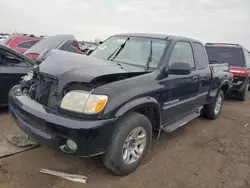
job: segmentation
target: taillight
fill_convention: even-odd
[[[25,55],[27,56],[33,60],[36,61],[39,55],[40,54],[34,53],[29,53]]]
[[[16,38],[14,38],[11,40],[10,41],[8,44],[9,47],[12,48],[14,47],[14,43]]]
[[[237,67],[230,67],[230,71],[233,75],[234,76],[240,76],[247,77],[248,75],[248,69],[247,68]]]
[[[216,48],[224,48],[224,46],[213,46]]]

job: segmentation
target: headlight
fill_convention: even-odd
[[[94,114],[99,112],[103,109],[106,104],[108,100],[108,97],[105,95],[100,95],[90,94],[89,92],[77,90],[75,90],[67,93],[64,97],[61,103],[61,108],[71,111],[73,111],[88,114]]]
[[[75,91],[68,92],[64,97],[61,103],[61,108],[72,111],[80,112],[84,112],[84,108],[88,97],[89,97],[89,93],[88,92],[75,90]]]
[[[85,107],[84,113],[88,114],[92,114],[100,112],[104,107],[106,104],[108,100],[108,97],[105,95],[97,95],[91,94],[88,99],[86,104]]]

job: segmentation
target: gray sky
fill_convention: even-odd
[[[131,32],[144,32],[165,33],[190,37],[201,40],[203,42],[230,42],[239,43],[250,49],[250,0],[155,0],[91,0],[87,1],[83,0],[0,0],[0,15],[1,19],[0,32],[11,32],[15,31],[22,32],[47,35],[60,34],[74,34],[77,39],[81,39],[92,40],[97,37],[104,39],[109,36],[116,33]]]

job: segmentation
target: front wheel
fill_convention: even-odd
[[[115,131],[108,150],[106,154],[103,156],[103,160],[104,164],[107,168],[113,172],[118,175],[126,175],[134,171],[138,167],[149,148],[152,140],[152,126],[148,118],[141,114],[133,112],[127,115],[120,120]]]
[[[219,114],[221,110],[224,98],[224,94],[223,91],[220,91],[217,96],[214,102],[210,104],[204,106],[203,113],[204,111],[204,116],[209,119],[214,119],[218,118]]]

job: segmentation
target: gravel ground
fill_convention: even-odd
[[[185,126],[170,134],[163,133],[159,141],[153,143],[150,151],[137,171],[130,175],[125,177],[118,177],[106,170],[101,161],[100,157],[88,158],[80,159],[46,148],[41,147],[18,154],[0,159],[0,188],[60,188],[67,187],[76,188],[80,187],[93,188],[152,188],[216,188],[222,187],[229,188],[250,188],[250,96],[246,102],[242,102],[230,100],[224,102],[223,110],[219,119],[213,121],[200,118],[193,121]],[[55,177],[38,173],[40,168],[47,168],[72,173],[84,175],[88,177],[88,181],[86,185],[72,182]],[[0,115],[0,130],[5,132],[16,129],[7,113],[7,110],[1,110]]]

